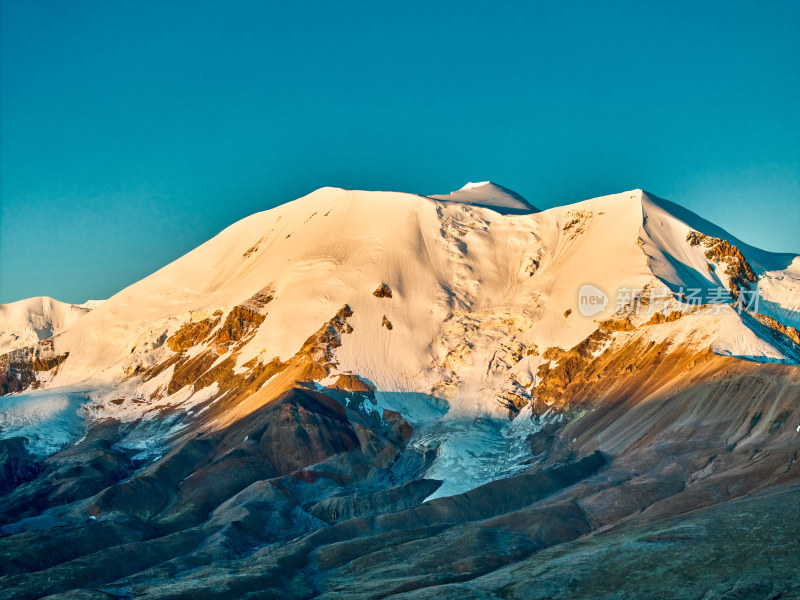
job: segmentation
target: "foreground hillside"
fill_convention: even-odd
[[[0,361],[0,597],[147,598],[434,598],[784,598],[800,596],[798,560],[800,409],[800,258],[754,249],[682,208],[637,190],[540,212],[510,190],[486,182],[436,197],[326,189],[236,223],[202,246],[116,295],[42,331],[35,303],[0,312],[3,329],[42,333],[17,337]]]

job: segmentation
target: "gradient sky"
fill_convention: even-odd
[[[234,221],[325,186],[444,194],[470,181],[493,180],[517,191],[541,209],[638,187],[682,204],[750,243],[774,251],[800,251],[800,1],[532,2],[432,2],[56,1],[2,0],[0,303],[42,294],[73,302],[109,296],[195,247]]]

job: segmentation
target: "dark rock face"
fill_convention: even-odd
[[[45,459],[38,459],[35,467],[36,475],[26,481],[19,481],[12,491],[0,496],[0,526],[6,526],[22,519],[35,517],[48,508],[62,506],[94,495],[130,475],[135,466],[127,455],[112,448],[119,435],[119,428],[116,423],[108,422],[99,424],[79,443]],[[34,460],[25,450],[17,447],[13,456],[28,456],[28,460]]]
[[[285,393],[275,401],[222,431],[198,436],[185,441],[161,459],[118,485],[105,489],[85,506],[90,514],[97,515],[120,511],[141,519],[154,520],[171,530],[200,523],[217,506],[256,481],[273,479],[321,462],[340,453],[358,449],[360,442],[353,423],[346,418],[343,407],[325,395],[298,388]]]
[[[349,451],[359,447],[358,437],[353,427],[346,417],[344,407],[325,395],[305,390],[290,391],[270,409],[269,421],[260,440],[260,449],[265,459],[273,465],[279,473],[289,473],[320,462],[336,454]]]
[[[26,450],[24,438],[13,438],[0,441],[0,495],[5,495],[22,483],[33,480],[41,470],[41,464]]]

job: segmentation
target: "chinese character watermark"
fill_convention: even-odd
[[[624,286],[617,289],[614,300],[614,312],[642,315],[647,315],[660,312],[666,316],[669,312],[684,313],[696,312],[702,309],[711,314],[722,314],[731,309],[740,312],[758,313],[759,298],[759,289],[751,290],[736,290],[732,292],[725,287],[697,288],[682,287],[672,290],[666,287],[658,288],[646,286],[642,288]],[[580,289],[578,295],[578,308],[581,315],[589,317],[605,311],[610,302],[607,294],[595,285],[585,284]]]

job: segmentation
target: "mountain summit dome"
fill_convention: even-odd
[[[469,182],[460,189],[449,194],[428,196],[435,200],[473,205],[490,208],[502,214],[524,214],[538,212],[540,211],[532,205],[521,195],[505,187],[490,181],[473,183]]]

